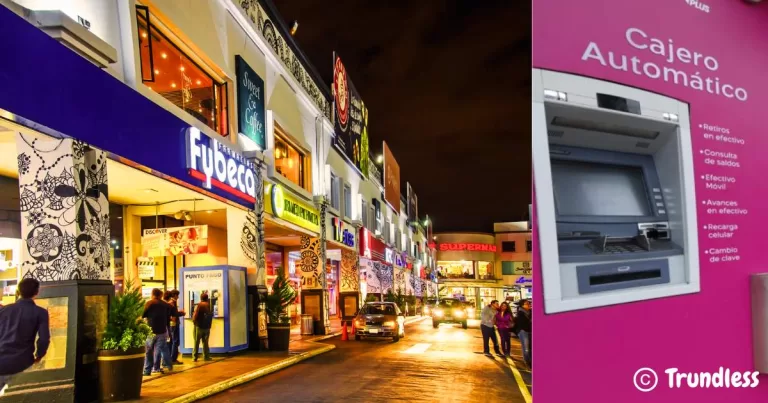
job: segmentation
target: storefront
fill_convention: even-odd
[[[267,286],[270,290],[278,269],[283,269],[285,274],[290,280],[297,292],[297,297],[289,310],[292,324],[298,325],[302,313],[301,300],[301,294],[304,290],[321,288],[321,284],[315,271],[321,255],[319,248],[308,252],[306,260],[302,259],[302,250],[316,246],[321,229],[319,213],[311,202],[290,188],[278,182],[264,184],[264,191],[264,234],[266,254],[266,279]]]
[[[430,246],[436,249],[436,273],[439,283],[443,290],[441,296],[457,298],[475,304],[478,308],[489,303],[493,300],[503,300],[503,284],[500,270],[496,268],[496,247],[493,235],[470,233],[453,233],[451,234],[437,234],[435,242]]]
[[[389,291],[393,291],[394,277],[394,271],[392,254],[392,250],[382,241],[376,237],[367,229],[363,227],[360,230],[359,254],[360,252],[360,276],[361,290],[364,290],[364,300],[382,300]]]
[[[354,316],[360,302],[360,281],[359,258],[357,250],[358,245],[355,227],[341,218],[332,214],[328,214],[326,230],[326,254],[327,258],[326,271],[329,296],[329,313],[332,317],[347,318]]]

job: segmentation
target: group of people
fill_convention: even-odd
[[[171,372],[174,364],[182,364],[179,360],[180,335],[179,318],[183,317],[186,313],[178,308],[179,291],[175,290],[163,292],[159,289],[152,289],[152,299],[146,303],[142,317],[146,319],[153,333],[148,338],[146,344],[144,375],[148,376],[153,373],[164,373],[163,367]],[[202,341],[203,346],[204,360],[211,360],[208,342],[213,317],[208,295],[204,292],[201,296],[201,302],[197,304],[193,313],[194,333],[195,340],[193,358],[195,362],[199,360],[199,346]]]
[[[500,356],[510,356],[511,346],[511,338],[512,334],[516,334],[520,341],[524,359],[527,365],[531,367],[531,333],[532,329],[531,314],[531,302],[528,300],[522,300],[518,302],[519,307],[516,315],[514,317],[508,303],[504,302],[500,304],[498,300],[493,300],[490,304],[484,307],[481,313],[481,328],[483,339],[484,354],[490,356],[489,341],[492,341],[494,348],[496,354]],[[497,329],[501,340],[501,351],[499,348],[499,343],[496,336]]]

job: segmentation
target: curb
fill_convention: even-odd
[[[317,343],[323,345],[320,348],[292,356],[283,360],[268,365],[255,370],[226,380],[173,399],[166,401],[166,403],[182,403],[193,402],[208,397],[239,385],[243,384],[286,368],[313,357],[330,351],[336,348],[334,345]],[[331,334],[314,340],[324,340],[336,336],[336,334]]]

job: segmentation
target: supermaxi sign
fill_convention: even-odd
[[[246,206],[252,208],[255,202],[256,192],[256,177],[254,164],[243,156],[215,139],[209,137],[196,128],[188,128],[186,133],[187,165],[190,176],[202,182],[202,187],[209,189],[216,188],[226,193],[230,199]]]

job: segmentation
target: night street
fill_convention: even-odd
[[[389,402],[394,401],[427,402],[449,401],[456,402],[525,402],[512,371],[506,361],[499,357],[491,358],[482,355],[482,340],[477,322],[466,331],[457,325],[441,325],[439,329],[433,329],[428,319],[409,325],[406,329],[406,338],[397,343],[386,340],[340,341],[339,337],[326,341],[337,346],[335,350],[252,382],[229,390],[206,400],[212,402]],[[522,376],[530,388],[530,372],[522,372]]]

